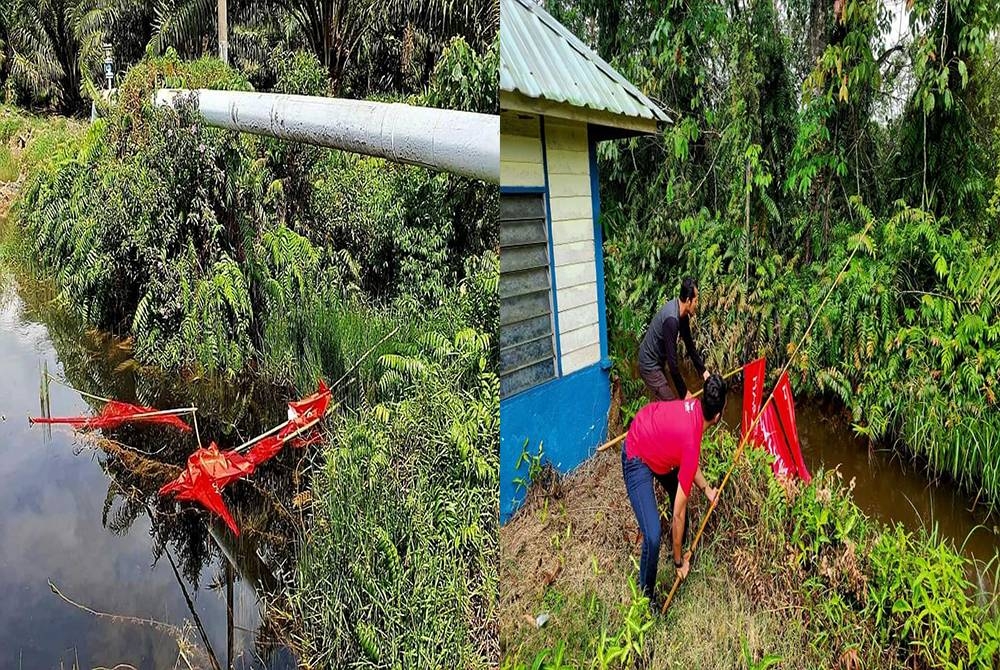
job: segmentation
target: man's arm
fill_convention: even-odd
[[[717,494],[717,490],[709,486],[707,481],[704,477],[700,467],[699,467],[695,474],[694,480],[697,486],[704,492],[710,503],[713,503]]]
[[[685,398],[687,394],[687,389],[678,367],[676,345],[678,330],[678,320],[674,318],[668,318],[664,320],[663,333],[663,341],[667,368],[674,382],[676,390],[678,394],[678,398]]]
[[[694,344],[690,330],[690,323],[688,318],[679,319],[679,331],[691,360],[699,374],[704,378],[706,377],[706,368]]]
[[[682,487],[679,485],[674,499],[674,506],[672,518],[672,554],[675,567],[682,564],[682,542],[686,516],[686,508],[688,497],[684,492]]]

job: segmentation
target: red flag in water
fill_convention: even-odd
[[[191,431],[190,426],[174,414],[159,414],[154,408],[135,405],[115,400],[110,400],[98,415],[90,417],[49,417],[29,418],[29,423],[58,424],[67,424],[79,430],[110,429],[116,428],[128,422],[138,422],[155,423],[173,426],[183,431]],[[142,415],[156,414],[156,416],[144,416]]]
[[[763,399],[763,393],[766,365],[766,358],[762,357],[744,366],[744,387],[741,431],[741,435],[746,435],[760,406]]]
[[[775,388],[774,396],[778,419],[783,433],[787,440],[790,453],[792,457],[795,469],[802,480],[807,483],[811,480],[811,476],[806,467],[802,456],[800,442],[798,437],[795,416],[793,396],[788,377],[787,372],[782,374]]]
[[[795,466],[788,451],[787,442],[781,429],[773,403],[768,403],[764,410],[761,418],[753,432],[753,439],[758,445],[763,447],[774,459],[772,470],[776,476],[788,476],[795,473]]]
[[[251,475],[257,466],[275,456],[287,441],[297,447],[315,442],[320,437],[317,433],[310,434],[310,428],[316,425],[326,412],[332,394],[321,379],[318,392],[301,400],[289,403],[289,418],[276,433],[265,436],[256,441],[244,456],[235,450],[220,452],[214,442],[207,449],[199,448],[188,458],[187,467],[177,478],[163,486],[159,492],[161,496],[176,494],[176,499],[196,501],[222,518],[236,536],[240,532],[219,491],[234,480]]]
[[[220,452],[213,441],[208,448],[199,448],[189,456],[186,469],[174,480],[163,486],[158,493],[163,496],[175,493],[178,500],[186,500],[199,502],[206,508],[220,516],[236,536],[240,534],[238,527],[223,500],[220,492],[223,487],[235,480],[248,475],[254,471],[255,465],[251,460],[234,451]]]
[[[247,452],[247,457],[258,465],[274,457],[282,448],[286,442],[291,442],[292,446],[301,447],[320,441],[321,436],[306,429],[317,424],[326,413],[332,393],[321,379],[317,392],[299,401],[288,403],[288,420],[277,433],[263,437]]]

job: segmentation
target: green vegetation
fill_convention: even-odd
[[[645,401],[642,382],[632,373],[636,349],[653,311],[677,292],[682,276],[697,276],[703,293],[694,334],[712,369],[725,371],[763,354],[774,371],[785,363],[852,250],[858,251],[791,366],[796,397],[823,397],[845,407],[856,432],[918,461],[931,477],[954,478],[976,504],[1000,505],[1000,417],[995,390],[1000,373],[998,240],[1000,131],[1000,43],[994,2],[913,0],[892,22],[887,3],[871,0],[718,3],[710,1],[669,2],[656,12],[643,2],[548,1],[549,9],[674,119],[658,136],[603,143],[598,150],[611,351],[626,422]],[[507,668],[606,667],[609,650],[644,629],[638,667],[959,667],[994,668],[1000,663],[1000,618],[994,594],[997,566],[972,563],[932,530],[912,533],[863,516],[836,473],[817,473],[811,486],[783,489],[754,454],[738,467],[688,578],[665,619],[644,620],[628,585],[638,551],[633,516],[621,485],[617,454],[596,457],[559,486],[535,487],[522,511],[501,532],[501,642]],[[706,443],[706,478],[715,482],[733,455],[732,437]],[[662,557],[661,591],[666,594],[675,574]],[[543,612],[552,616],[541,629],[523,617]]]
[[[691,574],[665,618],[651,616],[647,601],[629,581],[635,574],[635,525],[623,494],[611,505],[604,496],[621,483],[617,454],[601,456],[592,467],[563,481],[560,498],[537,494],[503,530],[501,577],[504,588],[501,634],[505,668],[538,668],[712,667],[753,668],[769,667],[992,668],[1000,661],[1000,612],[995,599],[980,599],[970,577],[992,569],[991,580],[1000,576],[995,566],[975,565],[933,532],[908,533],[901,526],[887,527],[866,517],[851,500],[851,485],[844,483],[837,472],[818,472],[810,486],[787,489],[771,476],[766,455],[754,449],[737,467],[720,514],[714,515]],[[737,443],[732,435],[720,432],[706,440],[702,462],[709,480],[718,479],[732,458]],[[520,612],[546,612],[551,618],[544,628],[526,623]],[[664,593],[675,578],[667,560],[659,578]],[[536,563],[543,574],[557,566],[559,581],[533,578]],[[703,496],[695,496],[698,523],[706,508]]]
[[[406,354],[383,357],[382,402],[337,425],[317,487],[316,523],[323,531],[306,540],[299,566],[296,613],[305,623],[308,657],[321,667],[342,667],[356,661],[380,667],[486,667],[497,655],[495,631],[497,582],[498,464],[497,450],[499,386],[494,367],[489,362],[490,337],[467,328],[449,339],[432,332]]]
[[[420,169],[203,127],[188,113],[153,109],[149,98],[156,84],[183,84],[190,87],[248,88],[247,81],[211,58],[187,64],[173,55],[144,62],[128,72],[109,118],[92,125],[81,142],[53,152],[28,181],[19,207],[26,236],[34,241],[41,272],[54,274],[65,301],[99,329],[133,338],[137,360],[170,368],[189,367],[236,376],[249,372],[307,388],[320,372],[338,376],[346,366],[336,347],[337,312],[364,310],[367,303],[393,301],[406,312],[443,301],[446,291],[466,274],[463,259],[488,253],[497,243],[489,218],[496,209],[496,191],[450,175],[427,175]],[[326,81],[315,59],[305,58],[278,80],[278,91],[321,93]],[[440,74],[432,85],[451,86],[453,81]]]
[[[88,126],[4,108],[0,123],[0,174],[19,193],[0,237],[0,257],[39,278],[61,308],[117,345],[114,370],[132,369],[205,387],[235,387],[267,399],[276,387],[283,398],[314,389],[317,377],[344,381],[337,390],[338,412],[306,473],[263,469],[254,476],[258,489],[276,488],[265,506],[280,511],[302,487],[307,511],[293,516],[255,512],[244,491],[226,492],[249,526],[255,521],[280,567],[278,592],[267,594],[266,628],[280,621],[279,640],[295,651],[304,667],[487,667],[496,657],[499,396],[495,334],[499,324],[498,189],[454,175],[206,127],[187,105],[177,112],[153,107],[152,91],[165,86],[325,95],[350,91],[401,102],[495,113],[499,47],[490,25],[455,26],[477,18],[488,6],[392,2],[387,35],[376,35],[376,23],[348,26],[365,34],[360,42],[321,44],[336,63],[303,46],[304,33],[260,36],[273,27],[267,3],[230,4],[234,68],[199,54],[214,26],[200,24],[204,3],[164,3],[157,36],[177,49],[150,44],[150,52],[120,76],[112,100],[96,100],[102,118]],[[107,508],[120,496],[120,508],[105,518],[113,532],[125,532],[147,509],[133,490],[155,490],[161,472],[183,461],[185,450],[157,451],[168,465],[125,454],[107,456],[106,471],[115,474]],[[183,559],[182,570],[195,582],[213,548],[201,518],[154,523],[154,555],[173,545]],[[50,68],[43,88],[28,88],[15,62],[5,85],[13,100],[77,111],[68,81]],[[111,2],[89,17],[66,14],[81,26],[108,21],[146,25],[151,8]],[[228,436],[256,428],[255,419],[223,409],[224,417],[205,417],[202,430]],[[352,69],[356,54],[399,47],[406,55],[388,53]],[[352,22],[381,6],[347,3],[363,14],[338,17]],[[406,24],[406,45],[395,43],[392,31]],[[285,3],[272,21],[283,22],[291,11]],[[18,56],[26,43],[4,42]],[[41,10],[55,11],[59,3],[35,3]],[[231,405],[249,411],[245,397]]]
[[[259,89],[272,89],[282,73],[282,61],[297,53],[308,54],[319,64],[323,84],[340,96],[356,98],[421,92],[452,37],[462,38],[477,53],[485,52],[498,32],[499,4],[486,0],[457,3],[453,0],[324,0],[320,2],[246,0],[228,3],[228,52],[231,63]],[[161,56],[172,48],[187,61],[218,52],[215,3],[198,0],[158,0],[149,3],[130,0],[1,0],[0,5],[0,90],[6,103],[53,108],[70,115],[85,112],[106,86],[103,73],[104,43],[112,44],[117,86],[130,67],[147,56]]]
[[[858,252],[791,368],[796,394],[836,396],[850,411],[857,430],[874,441],[896,444],[925,463],[932,475],[946,474],[964,484],[979,501],[1000,502],[1000,418],[995,390],[1000,374],[1000,271],[996,262],[1000,198],[1000,76],[996,13],[989,2],[939,3],[917,0],[903,9],[903,34],[893,33],[888,8],[880,1],[753,3],[744,11],[729,13],[714,2],[669,3],[663,13],[641,11],[642,4],[595,1],[550,4],[571,26],[605,50],[601,55],[670,111],[673,121],[654,142],[644,138],[602,145],[599,154],[611,350],[624,394],[626,419],[642,401],[642,382],[631,375],[631,360],[650,316],[688,274],[697,277],[703,289],[696,340],[707,350],[710,367],[726,371],[759,355],[768,355],[771,370],[781,368],[852,249]]]

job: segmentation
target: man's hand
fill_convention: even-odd
[[[677,569],[677,573],[682,581],[686,578],[689,572],[690,566],[690,562],[691,552],[689,551],[684,554],[682,567]]]
[[[685,398],[685,400],[689,400],[694,398],[693,394],[692,394],[689,389],[686,393]]]
[[[706,487],[704,490],[705,495],[709,502],[709,503],[714,505],[718,494],[717,489],[710,487]]]
[[[704,379],[706,382],[710,375],[710,372],[706,369],[703,373],[703,381]]]

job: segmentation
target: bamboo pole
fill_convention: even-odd
[[[111,399],[88,393],[70,386],[49,373],[46,368],[44,375],[50,380],[59,385],[78,393],[85,397],[102,402],[111,402]]]
[[[598,453],[602,452],[617,444],[626,437],[628,431],[624,431],[623,433],[601,445],[597,450]],[[723,375],[723,379],[728,379],[742,371],[744,366],[739,367],[734,369]],[[703,393],[704,388],[702,388],[692,394],[692,398],[696,398]]]
[[[337,380],[330,386],[331,391],[335,388],[364,362],[374,351],[397,333],[403,324],[399,324],[394,329],[368,350],[355,362],[353,366],[349,369]]]
[[[288,420],[235,448],[233,451],[238,452],[242,451],[261,439],[281,430],[289,424],[292,420]],[[328,414],[332,413],[334,405],[331,405],[322,417],[318,417],[286,437],[281,441],[284,443],[306,431],[314,427]]]
[[[692,558],[709,519],[717,506],[722,493],[734,470],[745,448],[749,438],[759,422],[768,403],[774,398],[775,388],[772,388],[771,393],[757,412],[750,426],[740,442],[732,462],[725,475],[718,489],[714,500],[703,518],[698,531],[688,551],[689,560]],[[778,380],[785,374],[811,331],[830,296],[845,274],[859,247],[855,247],[850,255],[814,314],[807,328],[793,350],[778,376]],[[676,575],[673,585],[661,609],[663,615],[669,607],[681,581],[680,575]],[[874,221],[873,219],[868,222],[863,230],[862,235],[867,233]]]
[[[197,407],[185,407],[183,408],[177,408],[147,412],[131,415],[127,418],[130,420],[156,417],[163,416],[193,413],[197,411]]]

